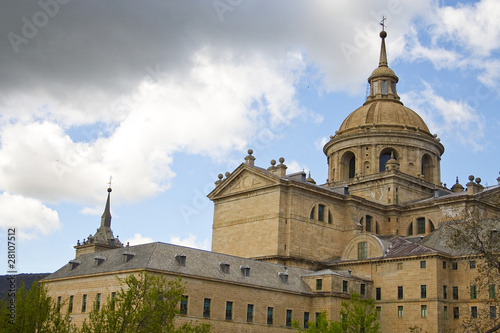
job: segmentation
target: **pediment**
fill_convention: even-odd
[[[267,187],[278,183],[280,180],[272,175],[268,175],[263,172],[245,169],[243,170],[237,170],[227,179],[214,190],[209,196],[212,200],[218,197],[241,193]]]

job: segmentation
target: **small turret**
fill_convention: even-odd
[[[107,199],[104,211],[101,217],[101,224],[94,236],[90,235],[80,243],[78,239],[77,245],[73,247],[76,249],[76,257],[80,256],[81,254],[98,252],[104,250],[115,248],[123,247],[123,245],[117,237],[115,238],[111,229],[110,197],[110,194],[112,191],[111,187],[108,187],[107,192],[108,192]]]

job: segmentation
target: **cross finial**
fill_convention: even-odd
[[[110,176],[108,184],[109,186],[107,187],[111,188],[112,180],[112,176]]]
[[[385,31],[385,25],[386,27],[385,22],[386,19],[385,16],[383,16],[382,21],[381,20],[380,24],[382,27],[382,31]]]

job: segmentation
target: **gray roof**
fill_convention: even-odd
[[[315,271],[264,262],[175,245],[158,242],[140,245],[120,248],[100,252],[81,255],[44,279],[46,281],[64,278],[82,277],[95,274],[115,274],[122,271],[142,269],[160,271],[171,274],[219,280],[225,283],[234,283],[265,288],[279,289],[285,291],[303,293],[313,293],[301,277]],[[184,255],[187,259],[184,267],[176,259],[176,255]],[[246,278],[241,270],[248,265],[250,269],[250,276]],[[225,263],[230,265],[229,273],[224,273],[221,267]],[[288,282],[284,283],[279,273],[288,273]],[[130,260],[125,261],[128,252]]]

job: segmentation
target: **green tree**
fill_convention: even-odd
[[[485,218],[483,214],[476,209],[467,209],[460,217],[445,225],[448,236],[448,245],[456,254],[464,256],[470,256],[476,259],[477,276],[471,281],[471,285],[476,285],[479,292],[488,297],[486,306],[478,307],[476,317],[468,316],[464,316],[461,323],[464,330],[468,332],[475,332],[492,333],[500,330],[500,320],[498,314],[490,315],[490,306],[495,306],[498,310],[500,304],[499,293],[497,289],[500,284],[500,219],[496,218],[492,219]],[[491,294],[489,289],[492,285],[494,290]]]
[[[308,322],[308,328],[304,331],[300,329],[297,322],[294,323],[294,327],[299,329],[299,332],[314,333],[375,333],[379,332],[379,324],[377,321],[377,315],[373,299],[366,299],[360,298],[358,293],[352,293],[349,302],[343,301],[341,305],[340,315],[341,319],[340,321],[330,321],[327,319],[326,312],[321,312],[316,319],[316,322]]]
[[[174,325],[174,318],[179,312],[177,305],[181,299],[184,289],[179,278],[175,280],[168,280],[162,276],[142,272],[137,275],[132,274],[119,280],[122,285],[114,300],[109,297],[106,304],[99,309],[95,305],[89,315],[89,320],[85,320],[81,329],[81,333],[108,333],[149,332],[173,332],[177,333],[186,332],[204,333],[210,331],[210,324],[192,325],[186,323],[176,329]]]
[[[28,291],[22,281],[20,287],[16,290],[15,295],[8,293],[0,302],[0,315],[2,319],[0,322],[0,332],[11,333],[31,333],[35,332],[42,333],[64,333],[68,331],[70,324],[70,320],[69,315],[62,315],[57,309],[54,301],[47,295],[47,287],[42,283],[35,281]]]

